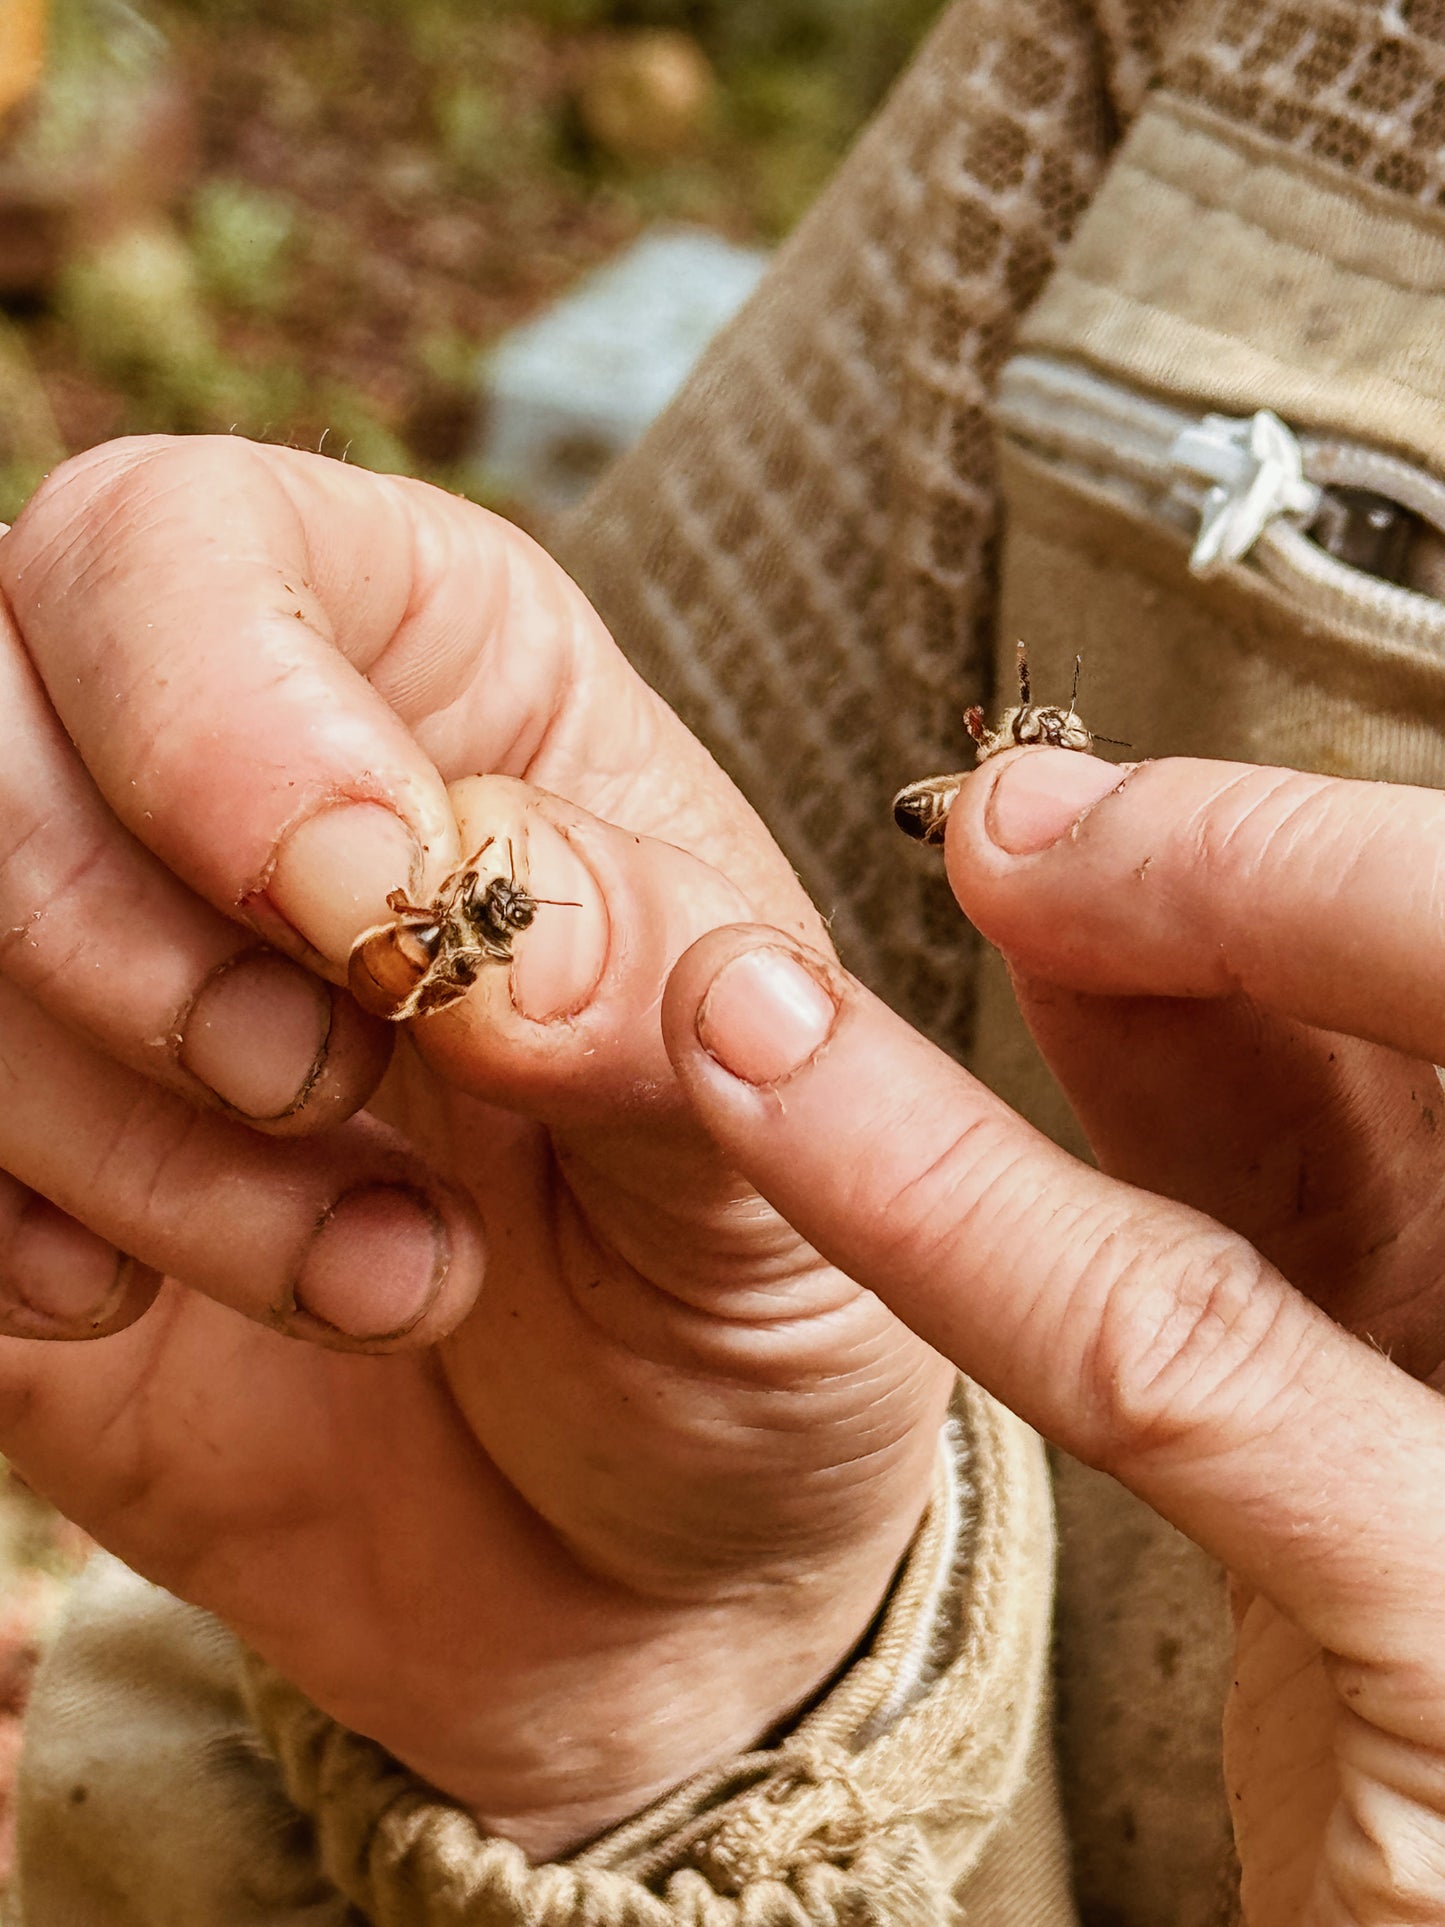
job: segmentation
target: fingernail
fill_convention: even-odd
[[[289,1116],[305,1101],[325,1065],[334,1005],[325,985],[273,951],[252,951],[223,963],[206,982],[184,1018],[179,1063],[232,1109],[261,1122]]]
[[[372,1340],[398,1337],[417,1324],[435,1300],[446,1275],[451,1247],[443,1219],[425,1194],[403,1185],[368,1184],[342,1195],[323,1217],[294,1283],[296,1307],[353,1338]]]
[[[986,825],[993,842],[1008,854],[1023,856],[1040,852],[1060,839],[1089,807],[1118,787],[1128,771],[1072,750],[1041,749],[1013,758],[996,779],[986,807]]]
[[[526,833],[526,891],[540,902],[534,923],[516,941],[511,969],[511,994],[514,1007],[524,1018],[540,1023],[554,1022],[583,1008],[593,996],[606,962],[610,931],[605,901],[594,874],[569,840],[535,811],[529,815]]]
[[[130,1280],[129,1262],[115,1247],[41,1197],[29,1202],[15,1229],[7,1266],[22,1305],[41,1319],[68,1330],[102,1326],[116,1310]]]
[[[299,825],[280,848],[264,893],[267,900],[317,952],[336,963],[344,962],[360,932],[388,918],[387,894],[416,886],[421,854],[412,830],[391,809],[375,803],[350,803],[324,810]]]
[[[696,1028],[701,1045],[724,1069],[750,1085],[765,1087],[780,1084],[807,1064],[827,1041],[836,1023],[837,1006],[832,996],[794,955],[777,947],[767,946],[743,953],[723,966],[714,978],[700,1006]]]

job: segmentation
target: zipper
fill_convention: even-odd
[[[1445,652],[1445,600],[1409,585],[1413,550],[1445,548],[1445,483],[1409,461],[1377,447],[1292,428],[1267,409],[1246,417],[1194,413],[1136,392],[1082,365],[1042,356],[1020,355],[1004,366],[994,416],[1014,440],[1085,476],[1123,501],[1179,529],[1192,542],[1190,569],[1203,576],[1234,563],[1257,572],[1298,599],[1305,612],[1355,627],[1387,624],[1395,638]]]

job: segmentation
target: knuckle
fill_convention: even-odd
[[[196,1166],[204,1163],[208,1138],[206,1121],[164,1087],[136,1081],[126,1104],[120,1106],[89,1138],[81,1191],[109,1202],[112,1217],[137,1234],[137,1243],[172,1235],[194,1201]]]
[[[1293,1342],[1292,1323],[1285,1315],[1287,1287],[1245,1240],[1204,1224],[1182,1228],[1174,1240],[1134,1249],[1121,1264],[1106,1238],[1086,1268],[1107,1276],[1091,1290],[1087,1269],[1075,1302],[1102,1306],[1083,1352],[1083,1402],[1089,1416],[1084,1457],[1117,1476],[1137,1475],[1143,1462],[1169,1461],[1218,1447],[1245,1428],[1266,1424],[1269,1399],[1289,1365],[1279,1352]]]
[[[1007,1177],[1021,1156],[1016,1133],[1010,1124],[986,1112],[967,1120],[949,1134],[937,1151],[879,1204],[878,1220],[886,1229],[886,1243],[898,1270],[940,1275],[978,1262],[978,1252],[987,1249],[998,1226],[989,1224],[1013,1211],[1018,1188]]]
[[[1235,774],[1223,789],[1213,791],[1189,824],[1189,847],[1197,869],[1214,882],[1240,882],[1318,862],[1322,840],[1332,845],[1338,787],[1327,778],[1295,770],[1251,767]],[[1349,840],[1354,841],[1359,827],[1351,823]]]

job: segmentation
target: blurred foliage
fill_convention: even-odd
[[[196,273],[208,293],[220,302],[244,311],[279,312],[291,294],[287,263],[298,234],[298,209],[288,198],[236,179],[222,177],[202,183],[190,202],[189,237]]]
[[[51,0],[48,29],[49,77],[36,111],[27,117],[15,150],[32,167],[72,167],[76,156],[100,148],[120,151],[133,136],[132,117],[144,108],[145,86],[168,56],[165,38],[152,21],[121,0]]]
[[[194,107],[195,154],[178,201],[154,203],[120,224],[90,222],[40,300],[24,298],[0,324],[0,518],[8,518],[56,457],[119,432],[237,432],[331,451],[372,467],[407,470],[486,499],[488,486],[472,467],[481,351],[661,218],[699,221],[737,240],[774,242],[801,216],[941,4],[935,0],[53,0],[52,56],[44,93],[3,129],[0,174],[10,165],[52,185],[92,168],[114,138],[131,139],[157,73],[177,74]]]
[[[68,452],[20,328],[0,318],[0,422],[4,422],[0,477],[0,520],[10,521],[28,495],[51,468]]]

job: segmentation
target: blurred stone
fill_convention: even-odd
[[[717,86],[712,67],[697,42],[684,32],[659,30],[635,32],[599,40],[591,47],[577,93],[578,112],[586,133],[606,152],[628,162],[654,164],[675,158],[697,142],[713,106]]]
[[[479,483],[541,510],[558,509],[577,499],[612,459],[635,442],[677,392],[710,340],[749,298],[768,264],[764,251],[737,247],[705,231],[677,227],[647,234],[618,260],[587,280],[542,316],[504,338],[483,363],[487,420],[476,462]]]

